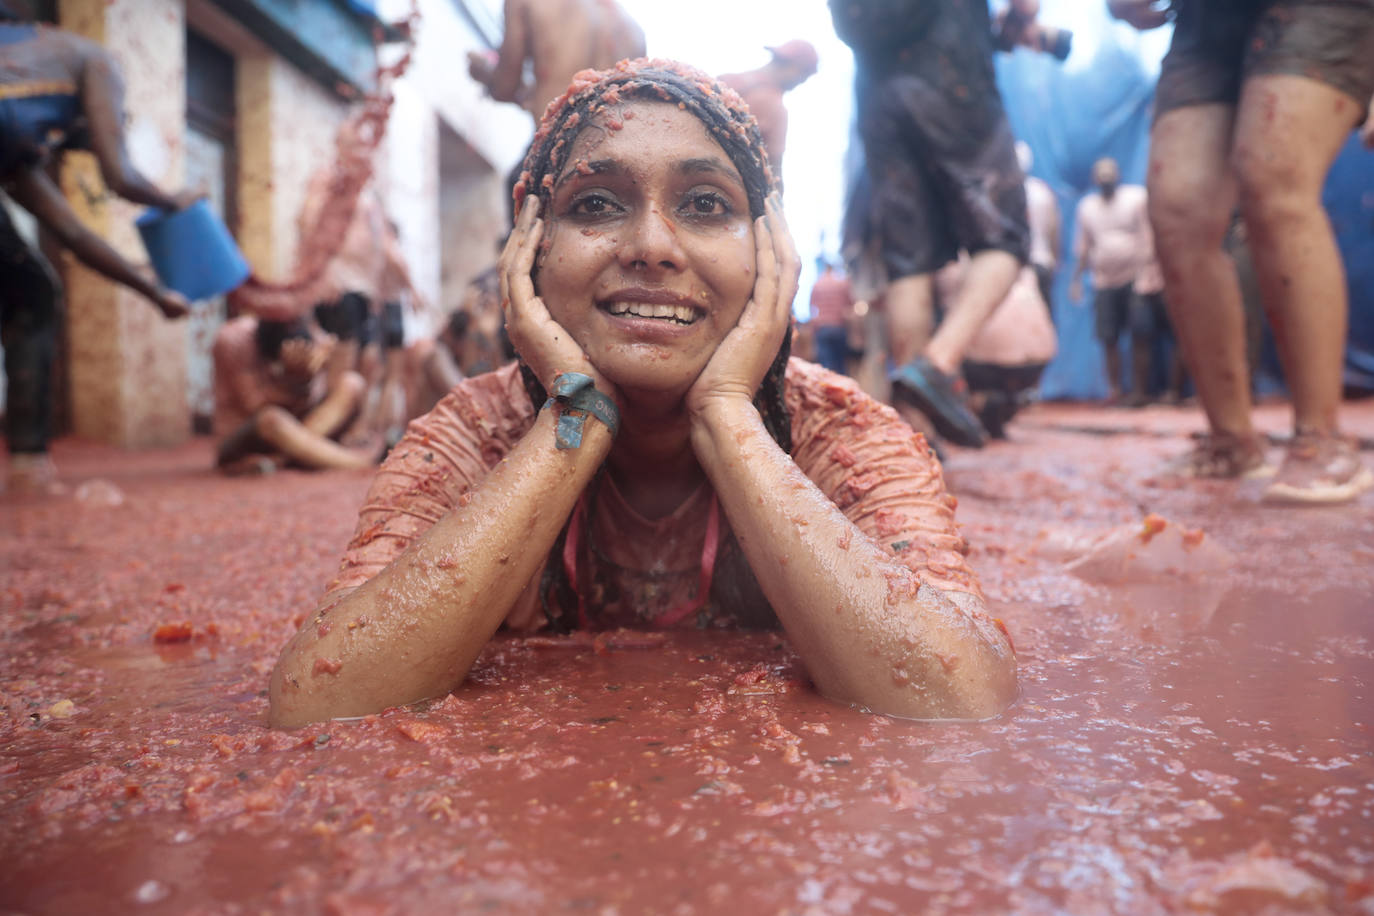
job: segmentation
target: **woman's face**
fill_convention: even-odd
[[[540,262],[536,285],[553,318],[566,328],[599,370],[622,391],[686,392],[727,333],[734,327],[753,289],[756,265],[753,228],[744,184],[736,168],[696,117],[668,103],[633,101],[604,114],[577,137],[563,174],[556,176],[550,213],[545,213],[547,250]]]

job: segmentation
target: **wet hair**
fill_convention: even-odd
[[[455,340],[462,340],[467,334],[471,320],[471,315],[466,311],[460,308],[453,311],[450,315],[446,327],[447,333]]]
[[[266,360],[274,361],[279,358],[284,344],[287,340],[298,339],[312,339],[309,330],[300,318],[285,322],[259,319],[254,333],[256,346],[259,354]]]
[[[670,60],[643,59],[621,62],[608,71],[585,70],[576,75],[567,92],[547,107],[511,194],[517,214],[528,193],[538,193],[542,212],[550,213],[556,180],[565,168],[577,137],[611,106],[632,99],[673,104],[699,118],[741,175],[753,220],[763,215],[766,197],[777,187],[758,126],[740,95],[696,68]],[[791,341],[791,326],[754,399],[770,434],[786,452],[791,448],[790,419],[783,402],[783,382]],[[522,362],[521,373],[536,411],[548,399],[542,385]]]
[[[742,177],[752,220],[764,215],[767,196],[777,187],[760,131],[741,96],[705,73],[675,61],[655,59],[624,60],[606,72],[589,70],[578,73],[567,91],[547,107],[511,193],[516,214],[530,192],[539,195],[543,214],[551,211],[553,193],[581,131],[598,126],[597,119],[610,108],[628,100],[673,104],[700,120]],[[783,341],[753,400],[771,437],[788,453],[791,449],[791,419],[784,402],[784,379],[791,346],[790,323]],[[566,628],[569,621],[556,618],[550,607],[551,595],[566,608],[573,593],[560,561],[566,528],[554,544],[540,589],[545,612],[553,626]],[[520,368],[524,384],[536,413],[548,398],[541,383],[522,361]],[[724,551],[743,563],[742,551]],[[724,586],[731,576],[718,575],[715,581]],[[717,568],[727,565],[725,555]]]

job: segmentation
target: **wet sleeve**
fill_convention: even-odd
[[[329,585],[322,603],[331,603],[372,578],[449,511],[465,503],[467,495],[516,444],[532,424],[533,412],[522,392],[511,390],[509,371],[500,371],[464,381],[439,402],[431,412],[413,422],[377,472],[361,507],[358,523],[333,581]]]
[[[896,557],[927,583],[942,590],[965,592],[983,598],[978,580],[967,561],[968,546],[955,524],[954,511],[957,501],[945,488],[941,468],[924,437],[913,431],[891,407],[877,403],[852,380],[794,360],[788,376],[788,400],[793,422],[793,458],[801,469],[862,532]]]

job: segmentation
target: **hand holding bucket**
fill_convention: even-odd
[[[250,268],[224,223],[210,208],[208,202],[202,198],[184,209],[173,213],[155,209],[147,210],[137,218],[136,224],[160,283],[193,301],[207,299],[230,291],[242,284],[250,274]]]

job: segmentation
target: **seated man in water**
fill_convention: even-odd
[[[314,337],[304,320],[271,321],[243,315],[224,324],[217,333],[213,346],[215,394],[214,432],[220,440],[216,465],[227,474],[267,473],[283,463],[312,469],[370,467],[375,461],[376,448],[348,449],[334,440],[358,414],[365,384],[355,371],[335,376],[325,370],[334,339]]]
[[[701,72],[667,61],[634,61],[602,73],[584,73],[545,115],[516,191],[519,218],[500,263],[504,317],[521,362],[462,382],[395,447],[375,478],[339,574],[279,659],[270,684],[271,722],[278,727],[368,713],[446,693],[460,684],[497,627],[556,629],[783,627],[821,693],[881,713],[914,717],[986,717],[1001,711],[1016,694],[1016,663],[1006,630],[988,615],[936,461],[923,438],[846,378],[788,357],[791,308],[800,269],[759,132],[739,96]]]

